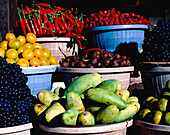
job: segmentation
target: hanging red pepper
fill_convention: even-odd
[[[86,50],[82,52],[81,53],[81,54],[90,52],[91,51],[97,51],[97,50],[101,52],[102,54],[103,52],[103,50],[99,48],[91,48]]]
[[[40,32],[37,24],[37,21],[34,15],[33,16],[32,20],[36,30],[38,36],[39,34],[40,36]]]
[[[37,35],[34,25],[32,21],[30,11],[28,15],[29,20],[32,30],[33,33],[37,36]]]
[[[43,35],[43,33],[41,21],[40,11],[39,10],[37,15],[36,13],[36,19],[37,17],[36,21],[37,19],[37,24],[39,29],[40,35]]]
[[[43,31],[44,37],[47,33],[47,30],[44,28],[47,28],[47,24],[48,20],[47,14],[44,12],[43,18],[44,16],[43,20],[44,18],[44,25],[43,28],[44,26]]]
[[[17,8],[18,10],[18,14],[20,19],[19,20],[20,23],[24,34],[25,36],[27,34],[26,29],[24,23],[24,21],[21,16],[20,10],[21,9]]]
[[[23,11],[24,23],[27,29],[28,33],[32,33],[31,29],[29,25],[28,21],[25,16],[25,13]]]

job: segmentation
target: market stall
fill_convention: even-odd
[[[3,40],[0,44],[0,134],[23,134],[27,135],[42,134],[52,135],[59,134],[92,134],[110,135],[112,134],[121,135],[132,134],[132,130],[142,135],[161,134],[168,134],[170,123],[170,107],[169,103],[170,97],[170,35],[170,21],[166,20],[159,20],[155,26],[152,25],[148,18],[143,15],[131,11],[124,13],[125,9],[120,10],[118,6],[107,9],[95,9],[93,13],[82,13],[83,9],[80,10],[74,7],[38,2],[32,1],[32,5],[23,3],[16,8],[17,15],[14,27],[12,32],[8,32],[4,35]]]

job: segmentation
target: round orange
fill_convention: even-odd
[[[24,58],[20,58],[17,62],[16,64],[17,64],[21,67],[29,67],[29,61],[28,60]]]
[[[0,48],[0,55],[1,57],[5,57],[5,50],[2,48]]]
[[[16,59],[18,56],[18,52],[14,49],[8,49],[6,52],[6,56],[7,58],[11,58]]]
[[[5,40],[1,42],[0,47],[4,49],[5,50],[7,50],[8,43],[9,42]]]
[[[28,60],[29,60],[34,57],[34,53],[31,49],[27,48],[26,47],[22,53],[22,57]]]
[[[34,49],[41,49],[42,51],[42,45],[39,43],[34,43],[33,45]]]
[[[45,66],[50,65],[50,63],[49,59],[48,59],[45,57],[41,57],[40,60],[40,64],[41,66]]]
[[[45,56],[47,58],[51,56],[51,52],[48,48],[44,48],[43,50],[44,54],[44,58]]]
[[[44,52],[40,49],[35,49],[34,52],[34,56],[38,58],[42,57],[43,55],[44,57]]]
[[[30,43],[35,43],[37,38],[35,34],[31,33],[28,33],[26,36],[26,41]]]
[[[16,39],[15,35],[12,33],[8,33],[5,35],[5,39],[8,41],[15,39]]]
[[[34,47],[32,43],[25,43],[23,46],[23,47],[28,48],[34,50]]]
[[[6,58],[6,60],[7,62],[13,64],[11,63],[15,63],[15,60],[12,58]]]
[[[25,36],[20,36],[22,35],[18,36],[17,38],[21,43],[21,45],[24,45],[26,43],[26,39]]]
[[[56,57],[55,56],[51,56],[48,58],[50,62],[50,65],[54,65],[58,64],[58,61]]]
[[[18,53],[22,53],[24,51],[25,47],[23,46],[18,49]]]
[[[21,42],[17,39],[12,39],[14,40],[10,40],[8,46],[13,49],[19,49],[21,46]]]
[[[30,60],[30,65],[33,66],[40,66],[40,59],[39,59],[35,57],[31,59]]]

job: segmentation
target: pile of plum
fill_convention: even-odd
[[[78,56],[71,56],[67,57],[64,59],[60,61],[61,68],[62,67],[69,67],[86,68],[100,68],[115,67],[119,67],[124,66],[122,67],[130,66],[131,64],[129,57],[128,57],[125,55],[120,55],[119,53],[115,53],[105,50],[104,51],[100,50],[93,50],[93,51],[86,52],[88,51],[83,52]]]

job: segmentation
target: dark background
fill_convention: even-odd
[[[163,16],[166,9],[170,9],[170,7],[168,1],[169,0],[33,0],[37,3],[41,2],[42,3],[47,3],[51,5],[55,5],[63,7],[68,7],[68,8],[72,7],[74,8],[78,8],[79,12],[83,12],[84,14],[88,15],[91,13],[98,12],[96,11],[103,10],[108,10],[113,8],[113,7],[117,10],[119,10],[123,12],[135,12],[135,13],[144,15],[145,17],[154,16],[158,14]],[[30,2],[27,0],[18,0],[18,4],[19,6],[22,4],[31,6],[31,4],[33,4],[32,0],[30,0]]]

